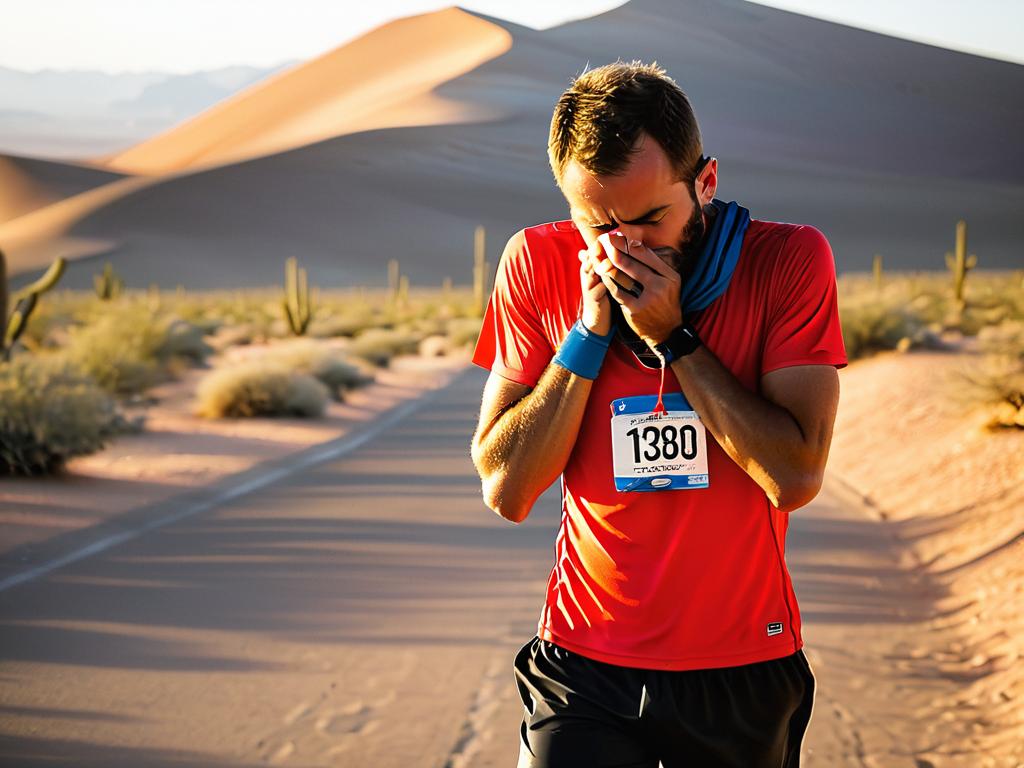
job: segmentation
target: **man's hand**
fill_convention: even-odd
[[[624,317],[639,337],[652,347],[666,340],[674,329],[683,322],[682,313],[679,303],[681,280],[679,273],[656,253],[637,241],[628,242],[622,234],[614,232],[602,234],[597,241],[606,258],[596,261],[592,249],[586,253],[591,266],[609,295],[621,305]],[[643,290],[638,298],[621,288],[613,278],[617,270],[643,285]]]
[[[598,239],[586,250],[580,250],[578,254],[580,261],[580,278],[582,293],[582,320],[588,329],[599,335],[607,335],[611,328],[612,317],[608,291],[594,267],[599,260],[604,247]]]

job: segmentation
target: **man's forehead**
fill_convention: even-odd
[[[571,158],[564,168],[562,186],[572,217],[606,221],[613,217],[619,220],[637,219],[652,210],[669,204],[675,197],[677,183],[667,158],[654,141],[642,143],[622,173],[611,175],[595,175]]]
[[[639,219],[655,211],[668,207],[673,201],[672,196],[665,191],[650,184],[631,185],[603,184],[595,177],[591,177],[593,184],[571,186],[566,183],[564,193],[569,206],[570,216],[575,219],[609,224],[613,220],[621,222]]]

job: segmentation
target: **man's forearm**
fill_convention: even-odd
[[[533,389],[498,416],[490,425],[475,436],[473,457],[482,480],[484,496],[489,506],[507,519],[519,522],[525,518],[537,497],[560,475],[574,446],[593,381],[572,373],[558,364],[550,363]]]
[[[729,456],[760,485],[772,503],[781,510],[800,506],[817,490],[811,488],[816,464],[813,449],[808,446],[799,423],[789,411],[749,390],[703,345],[697,350],[672,362],[671,367],[687,399],[705,426]]]

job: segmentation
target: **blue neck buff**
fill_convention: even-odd
[[[750,222],[749,210],[735,202],[725,203],[715,197],[710,203],[716,210],[694,268],[681,288],[680,303],[684,317],[688,314],[704,309],[725,292],[738,262],[745,232]],[[612,301],[613,315],[619,336],[641,363],[650,368],[661,368],[660,360],[635,333],[625,320],[617,302]]]
[[[698,311],[708,306],[726,290],[738,261],[745,232],[750,222],[749,210],[735,202],[724,203],[716,198],[709,203],[717,210],[694,269],[681,289],[680,303],[685,313]]]

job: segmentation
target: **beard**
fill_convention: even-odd
[[[651,250],[667,262],[680,274],[683,284],[692,272],[702,249],[706,230],[701,209],[694,198],[694,211],[681,232],[678,246],[674,248],[669,246],[658,247]]]

